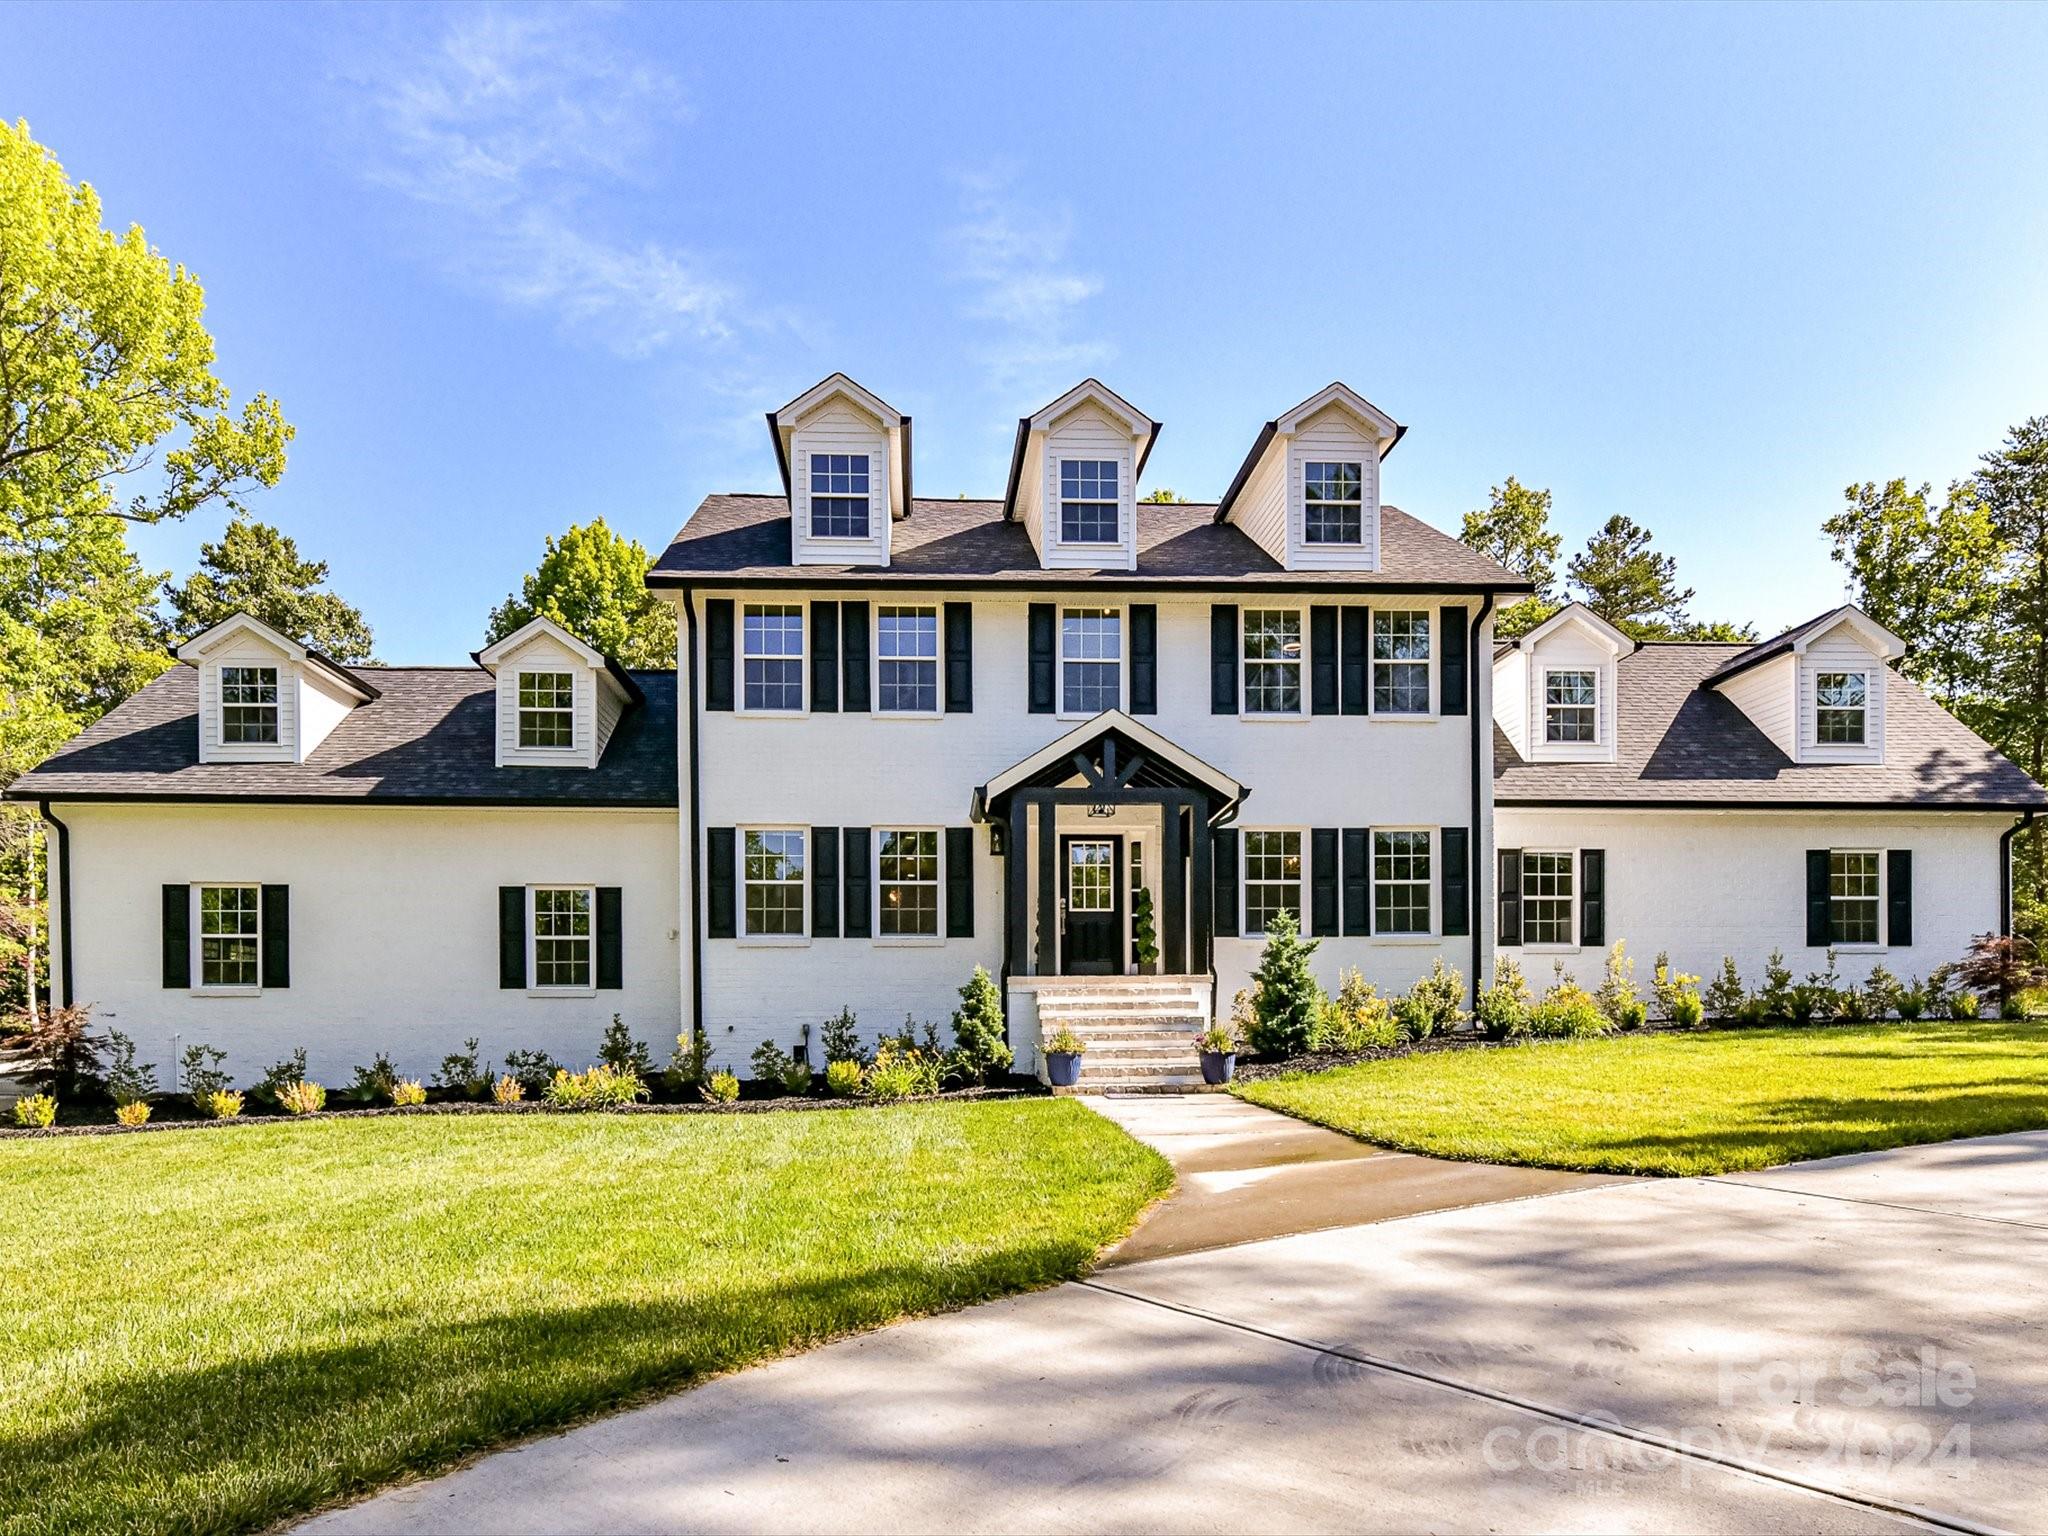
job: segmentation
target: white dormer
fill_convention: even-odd
[[[378,697],[378,691],[353,673],[246,614],[238,613],[182,645],[177,652],[179,660],[196,668],[199,675],[199,761],[203,763],[304,762],[352,708]]]
[[[1380,563],[1380,463],[1406,429],[1340,381],[1334,382],[1265,426],[1217,509],[1217,521],[1234,523],[1287,569],[1378,570]]]
[[[1581,603],[1573,603],[1499,650],[1494,661],[1494,718],[1525,762],[1614,762],[1618,753],[1617,674],[1619,658],[1636,650],[1636,642]]]
[[[887,567],[893,521],[908,516],[911,506],[910,419],[842,373],[834,373],[768,417],[791,510],[792,563]]]
[[[1706,685],[1725,695],[1796,764],[1883,762],[1887,670],[1905,654],[1905,642],[1852,605],[1844,605],[1737,656],[1706,680]]]
[[[1091,378],[1019,423],[1004,517],[1023,524],[1044,568],[1135,570],[1137,559],[1135,486],[1161,425]]]
[[[475,659],[496,681],[496,766],[595,768],[622,714],[640,698],[632,680],[603,655],[550,619],[538,616],[517,631],[476,654]]]

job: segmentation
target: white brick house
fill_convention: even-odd
[[[1039,1016],[1098,1014],[1146,992],[1153,1014],[1198,1019],[1247,980],[1272,911],[1301,914],[1327,984],[1352,965],[1385,990],[1405,988],[1439,956],[1474,978],[1512,952],[1540,983],[1553,965],[1590,981],[1614,939],[1704,972],[1732,953],[1753,982],[1774,946],[1804,972],[1833,946],[1853,976],[1877,961],[1919,975],[2003,921],[2006,835],[2048,795],[1896,673],[1897,639],[1845,608],[1758,646],[1638,645],[1576,606],[1519,641],[1495,645],[1490,615],[1526,583],[1380,498],[1382,462],[1405,429],[1341,383],[1264,424],[1219,504],[1146,504],[1136,494],[1159,424],[1092,379],[1022,421],[1000,500],[916,498],[910,419],[841,374],[768,416],[780,491],[706,498],[647,577],[680,616],[677,672],[627,674],[555,626],[537,622],[456,669],[341,668],[247,620],[197,638],[175,668],[10,790],[43,806],[55,847],[59,987],[167,1063],[178,1042],[222,1045],[245,1077],[302,1043],[330,1081],[380,1049],[420,1072],[466,1037],[586,1060],[613,1011],[658,1045],[701,1021],[718,1062],[739,1067],[762,1038],[793,1046],[844,1005],[873,1033],[945,1015],[974,964],[1002,977],[1021,1062],[1035,1066]],[[1136,981],[1140,902],[1157,928],[1156,976]]]

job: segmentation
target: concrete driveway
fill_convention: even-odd
[[[1606,1184],[1119,1265],[1085,1282],[876,1333],[744,1372],[314,1521],[321,1531],[1487,1530],[1782,1531],[2048,1528],[2048,1132],[1846,1158],[1727,1179]]]

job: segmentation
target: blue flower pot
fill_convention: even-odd
[[[1076,1052],[1060,1052],[1048,1051],[1045,1056],[1050,1084],[1056,1087],[1071,1087],[1077,1085],[1082,1059],[1081,1054]]]
[[[1227,1084],[1233,1078],[1236,1059],[1236,1052],[1223,1052],[1201,1051],[1200,1056],[1201,1069],[1204,1083],[1212,1086]]]

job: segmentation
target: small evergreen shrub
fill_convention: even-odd
[[[1767,1021],[1768,1016],[1765,1003],[1760,995],[1744,997],[1733,1016],[1736,1022],[1742,1025],[1752,1027],[1761,1025]]]
[[[884,1102],[937,1094],[942,1087],[939,1061],[918,1048],[903,1046],[899,1041],[885,1040],[878,1046],[873,1063],[865,1070],[864,1091],[868,1097]]]
[[[647,1097],[648,1091],[639,1075],[601,1063],[576,1074],[561,1068],[556,1072],[544,1092],[545,1102],[554,1107],[572,1109],[602,1109],[629,1105]],[[737,1083],[735,1079],[733,1097],[737,1097]]]
[[[226,1052],[202,1043],[188,1047],[181,1055],[180,1075],[184,1090],[193,1108],[203,1115],[209,1114],[208,1104],[215,1095],[228,1089],[230,1080],[222,1065],[226,1059]]]
[[[1669,1017],[1671,1022],[1681,1027],[1691,1028],[1701,1024],[1705,1015],[1705,1005],[1698,991],[1687,988],[1675,993],[1671,1001]]]
[[[1294,913],[1283,909],[1268,920],[1261,960],[1253,975],[1256,1021],[1248,1043],[1259,1056],[1284,1057],[1300,1054],[1307,1049],[1323,998],[1308,964],[1320,941],[1302,939]]]
[[[445,1055],[434,1079],[435,1085],[455,1095],[474,1100],[483,1098],[492,1089],[493,1077],[491,1066],[480,1059],[478,1038],[471,1037],[464,1041],[463,1050]]]
[[[117,1105],[115,1112],[116,1122],[125,1127],[134,1128],[147,1123],[151,1113],[151,1106],[145,1099],[134,1099]]]
[[[155,1067],[136,1063],[136,1042],[118,1030],[110,1030],[107,1036],[108,1064],[106,1072],[106,1086],[117,1108],[135,1104],[145,1104],[144,1121],[147,1117],[146,1100],[158,1090]]]
[[[977,964],[968,982],[960,990],[960,1005],[952,1014],[951,1024],[955,1040],[953,1060],[958,1075],[965,1081],[984,1083],[992,1073],[1009,1070],[1014,1056],[1007,1044],[1001,993],[985,968]]]
[[[525,1087],[519,1079],[507,1073],[499,1075],[493,1087],[492,1094],[494,1102],[500,1105],[516,1105],[525,1099]]]
[[[216,1119],[228,1119],[240,1116],[244,1107],[244,1097],[241,1093],[230,1090],[217,1090],[209,1095],[204,1105],[196,1106],[205,1117]]]
[[[424,1104],[426,1100],[426,1091],[424,1086],[418,1079],[400,1079],[391,1086],[391,1104],[396,1107],[414,1107]]]
[[[1732,956],[1724,956],[1722,968],[1718,976],[1705,990],[1702,1000],[1706,1013],[1718,1019],[1730,1019],[1738,1016],[1748,996],[1746,989]]]
[[[513,1050],[506,1053],[504,1065],[506,1074],[519,1084],[525,1094],[542,1094],[557,1073],[562,1070],[562,1065],[544,1050]]]
[[[1900,989],[1896,996],[1894,1008],[1899,1018],[1906,1021],[1917,1021],[1924,1015],[1928,1005],[1928,997],[1924,985],[1916,978]]]
[[[1516,1038],[1526,1033],[1531,1002],[1529,987],[1518,964],[1512,956],[1496,956],[1493,981],[1480,992],[1475,1002],[1474,1017],[1488,1038],[1497,1041]]]
[[[708,1038],[700,1025],[687,1035],[678,1033],[669,1065],[662,1074],[663,1085],[671,1092],[680,1095],[693,1088],[700,1088],[707,1076],[709,1051]]]
[[[763,1040],[751,1054],[750,1061],[755,1081],[780,1084],[794,1066],[793,1058],[772,1040]]]
[[[855,1012],[849,1007],[843,1007],[838,1014],[823,1021],[820,1037],[822,1052],[828,1064],[835,1061],[850,1061],[864,1066],[869,1058],[861,1037]]]
[[[1862,991],[1864,1004],[1870,1017],[1882,1019],[1896,1012],[1903,989],[1898,979],[1880,962],[1872,967],[1865,980]]]
[[[1672,966],[1666,953],[1660,952],[1656,959],[1652,982],[1652,992],[1655,1016],[1661,1019],[1676,1021],[1682,997],[1690,993],[1698,1003],[1698,988],[1701,978],[1681,971]]]
[[[52,1094],[38,1093],[17,1098],[13,1108],[14,1122],[17,1127],[32,1129],[47,1128],[54,1123],[58,1102]]]
[[[1597,999],[1573,983],[1565,982],[1556,986],[1529,1012],[1528,1031],[1532,1038],[1548,1039],[1589,1037],[1606,1033],[1614,1026]]]
[[[1978,994],[1967,989],[1960,989],[1948,998],[1948,1016],[1953,1021],[1971,1021],[1979,1018],[1982,1010],[1982,1004]]]
[[[1439,955],[1433,959],[1431,972],[1414,983],[1404,1001],[1411,1005],[1408,1015],[1421,1029],[1413,1038],[1420,1039],[1447,1032],[1467,1018],[1462,1006],[1465,993],[1465,981],[1457,967],[1448,966]]]
[[[283,1091],[292,1084],[306,1080],[308,1073],[306,1048],[302,1046],[295,1049],[290,1056],[275,1063],[268,1069],[259,1084],[249,1095],[260,1104],[266,1104],[274,1108],[281,1106]]]
[[[1860,1022],[1871,1018],[1871,1007],[1864,990],[1851,986],[1842,989],[1836,997],[1836,1017],[1846,1022]]]
[[[324,1109],[326,1099],[325,1088],[316,1082],[302,1079],[285,1085],[277,1091],[276,1101],[282,1109],[293,1115],[305,1115],[319,1112]]]
[[[1785,961],[1782,949],[1774,949],[1767,958],[1764,987],[1758,995],[1764,1016],[1773,1019],[1786,1019],[1792,1017],[1795,986],[1793,976]]]
[[[1157,939],[1154,899],[1150,888],[1141,886],[1134,899],[1132,920],[1135,957],[1141,967],[1156,965],[1160,957]]]
[[[598,1052],[598,1062],[619,1074],[629,1074],[642,1081],[655,1074],[655,1067],[647,1043],[634,1039],[619,1013],[615,1013],[606,1028]]]
[[[853,1097],[861,1091],[863,1080],[863,1068],[859,1062],[847,1059],[828,1062],[825,1075],[825,1085],[828,1095],[837,1098]]]
[[[740,1085],[736,1076],[729,1072],[721,1070],[711,1072],[703,1083],[701,1092],[708,1102],[723,1104],[735,1103],[739,1097]]]
[[[1399,1031],[1390,1006],[1354,966],[1341,973],[1338,996],[1324,1000],[1309,1044],[1312,1050],[1353,1052],[1399,1044]]]
[[[353,1070],[353,1080],[345,1095],[350,1099],[359,1102],[392,1102],[393,1091],[399,1081],[399,1074],[387,1054],[379,1052],[368,1067],[357,1065]]]
[[[1608,951],[1603,980],[1594,995],[1603,1013],[1611,1024],[1620,1029],[1632,1029],[1640,1026],[1647,1019],[1647,1011],[1634,982],[1634,961],[1626,954],[1624,941],[1617,940]]]

